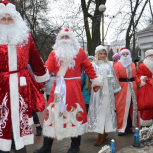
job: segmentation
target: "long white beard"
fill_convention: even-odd
[[[151,57],[147,57],[143,60],[145,61],[143,62],[148,69],[153,73],[153,58]]]
[[[17,44],[21,45],[25,40],[27,44],[28,40],[28,36],[29,38],[28,30],[29,30],[27,26],[26,27],[26,23],[22,20],[19,24],[19,22],[14,22],[8,25],[4,25],[0,24],[0,44],[10,44],[19,45]]]
[[[132,62],[132,59],[130,55],[129,55],[126,57],[125,58],[122,54],[120,60],[120,61],[123,66],[123,67],[127,68]]]
[[[76,58],[77,53],[78,55],[79,50],[78,46],[75,46],[75,45],[71,39],[60,39],[62,40],[58,40],[56,43],[53,48],[54,48],[55,56],[58,62],[59,67],[60,66],[63,65],[67,71],[68,68],[72,69],[71,68],[73,69],[75,65],[75,61],[74,58]]]

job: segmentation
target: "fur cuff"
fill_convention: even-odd
[[[120,92],[121,88],[120,86],[118,89],[114,90],[114,93],[116,93]]]
[[[49,80],[50,78],[48,70],[47,71],[44,75],[40,76],[36,76],[35,74],[35,78],[38,83],[44,82]]]
[[[141,82],[140,87],[139,85],[140,88],[146,84],[143,80],[144,78],[145,77],[147,76],[141,76],[140,78]]]
[[[98,78],[92,79],[91,78],[92,84],[93,87],[98,86],[103,86],[103,77],[101,76],[96,77]]]

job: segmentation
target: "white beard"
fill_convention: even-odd
[[[145,61],[143,62],[146,67],[153,73],[153,58],[151,57],[147,57],[143,60]]]
[[[75,61],[74,58],[76,58],[77,53],[78,55],[79,50],[78,46],[75,46],[75,45],[71,39],[60,39],[62,40],[58,40],[55,44],[53,48],[54,48],[55,56],[58,62],[58,65],[61,66],[61,65],[64,66],[64,67],[66,71],[69,67],[71,70],[71,68],[73,69],[75,65]]]
[[[125,58],[122,54],[120,60],[120,61],[123,66],[123,67],[127,68],[132,62],[132,59],[130,55],[129,55],[126,57]]]
[[[25,41],[27,44],[28,42],[29,35],[28,32],[28,27],[27,27],[25,22],[22,20],[19,21],[21,22],[13,22],[13,23],[8,25],[4,25],[0,24],[0,44],[7,44],[20,45]]]

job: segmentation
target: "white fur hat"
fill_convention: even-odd
[[[99,51],[103,50],[106,50],[107,53],[106,47],[101,45],[100,45],[96,47],[95,53],[96,55]]]
[[[0,14],[10,14],[18,12],[16,10],[16,6],[12,4],[6,0],[2,0],[4,1],[0,1]]]
[[[153,49],[150,49],[145,52],[145,57],[149,56],[149,55],[153,54]]]
[[[120,55],[121,55],[126,52],[128,52],[131,56],[130,50],[126,48],[121,48],[120,51]]]

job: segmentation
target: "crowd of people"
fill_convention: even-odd
[[[98,134],[97,140],[93,144],[98,147],[108,135],[108,133],[117,131],[119,136],[124,136],[128,130],[135,130],[136,127],[143,126],[150,126],[153,122],[153,100],[151,96],[153,91],[153,49],[145,51],[145,59],[137,68],[132,61],[130,49],[122,48],[119,53],[113,54],[113,62],[108,60],[108,53],[106,48],[101,45],[97,46],[95,50],[95,56],[87,56],[79,43],[73,32],[68,29],[63,29],[58,33],[53,50],[50,54],[47,61],[43,62],[38,52],[32,37],[26,24],[21,17],[15,6],[6,0],[0,2],[0,80],[0,153],[9,153],[12,148],[15,153],[27,153],[25,146],[34,143],[34,136],[32,126],[34,121],[36,128],[36,136],[40,136],[42,131],[44,136],[43,145],[40,149],[35,150],[34,153],[51,153],[51,149],[53,144],[53,139],[62,140],[66,138],[71,138],[71,145],[67,153],[76,153],[80,150],[81,140],[81,136],[85,133],[90,132],[94,132]],[[45,99],[42,92],[46,91],[47,106],[43,126],[40,123],[36,112],[42,112],[45,108]],[[140,110],[140,117],[138,114]]]

